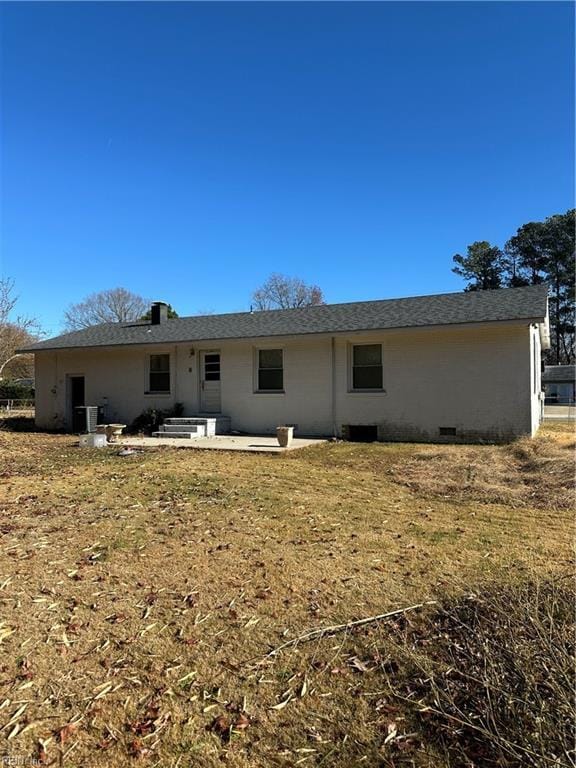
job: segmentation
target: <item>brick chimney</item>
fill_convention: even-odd
[[[166,322],[168,318],[168,305],[164,302],[158,301],[152,303],[151,308],[151,325],[157,325],[162,324]]]

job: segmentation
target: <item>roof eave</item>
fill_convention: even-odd
[[[442,323],[422,325],[393,326],[377,328],[371,328],[325,331],[316,331],[282,334],[267,334],[237,337],[209,337],[192,339],[188,338],[161,341],[157,340],[144,341],[140,340],[112,344],[108,343],[88,345],[52,346],[31,347],[18,351],[22,353],[29,353],[34,354],[44,352],[56,351],[110,349],[129,347],[170,346],[176,344],[215,344],[229,342],[256,341],[264,339],[288,339],[294,337],[327,337],[343,335],[347,336],[374,333],[385,333],[401,331],[416,331],[437,330],[470,327],[504,325],[537,325],[540,330],[542,344],[544,349],[549,349],[549,332],[548,317],[536,316],[531,317],[494,320],[483,320],[455,323]]]

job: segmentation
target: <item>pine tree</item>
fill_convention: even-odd
[[[541,222],[531,222],[520,227],[515,235],[505,245],[508,273],[507,284],[514,285],[548,283],[550,292],[550,322],[552,330],[551,349],[547,356],[550,362],[557,364],[574,362],[575,357],[574,342],[574,323],[575,319],[574,302],[575,252],[575,210],[570,210],[563,214],[554,215]]]
[[[492,246],[488,241],[477,241],[467,247],[467,256],[457,254],[452,258],[456,266],[451,270],[468,281],[465,291],[496,289],[503,286],[505,265],[503,253],[497,246]]]

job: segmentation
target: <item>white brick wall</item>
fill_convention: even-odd
[[[338,373],[337,422],[356,424],[371,423],[377,425],[381,439],[438,440],[440,427],[455,427],[458,435],[467,440],[504,438],[531,432],[529,336],[527,327],[501,325],[497,326],[410,330],[389,332],[381,337],[383,348],[383,393],[366,395],[349,392],[343,384],[346,380],[348,339],[339,339],[337,346]]]
[[[226,342],[212,345],[184,344],[159,347],[44,352],[36,354],[37,424],[43,428],[69,427],[67,376],[76,374],[86,376],[86,403],[98,405],[108,397],[108,420],[129,423],[147,407],[169,408],[176,402],[183,402],[187,415],[199,412],[199,349],[220,350],[222,412],[232,418],[232,429],[257,433],[273,432],[279,423],[296,423],[300,434],[331,435],[333,430],[333,414],[339,435],[343,424],[375,424],[382,439],[437,440],[439,427],[455,427],[461,440],[502,439],[521,434],[533,434],[537,427],[539,408],[533,377],[534,350],[539,361],[539,334],[526,325],[500,324],[400,330],[335,337],[335,398],[332,402],[332,342],[330,336],[300,337],[278,340]],[[383,393],[355,393],[349,391],[349,357],[352,343],[383,343]],[[255,349],[265,346],[284,349],[284,394],[256,394],[254,370]],[[146,395],[147,359],[151,351],[171,353],[172,394],[168,395]],[[540,389],[538,365],[536,388]]]

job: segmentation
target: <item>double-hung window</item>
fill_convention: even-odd
[[[283,349],[260,349],[257,353],[257,390],[261,392],[280,392],[284,390],[283,373]]]
[[[151,354],[149,360],[149,393],[170,393],[170,354]]]
[[[382,390],[383,386],[382,349],[382,344],[363,344],[352,346],[352,390]]]

